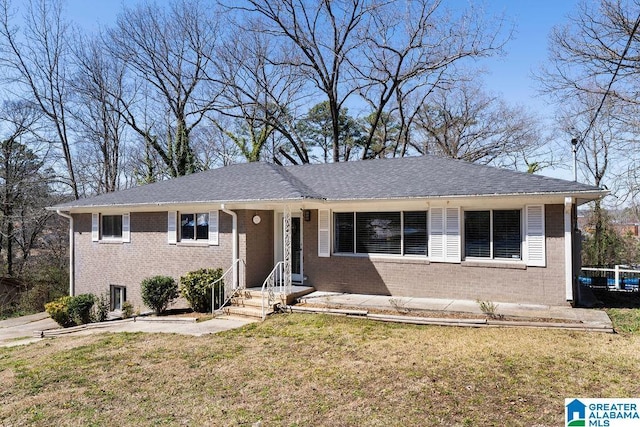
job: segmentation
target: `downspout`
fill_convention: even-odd
[[[75,285],[75,274],[74,239],[74,221],[72,216],[63,212],[60,210],[56,210],[56,213],[60,216],[69,219],[69,295],[74,297]]]
[[[226,209],[224,204],[221,204],[221,210],[232,217],[232,249],[233,283],[233,289],[239,289],[238,263],[238,227],[237,214],[233,211]]]
[[[574,201],[572,197],[565,197],[564,206],[564,232],[565,254],[565,286],[566,300],[569,301],[576,302],[573,293],[573,278],[574,274],[573,269],[573,260],[574,256],[573,251],[573,234],[572,211],[573,203]]]

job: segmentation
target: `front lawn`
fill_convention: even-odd
[[[533,329],[463,328],[390,324],[334,316],[295,314],[272,316],[268,321],[218,335],[198,338],[178,335],[108,334],[59,338],[21,347],[0,350],[0,425],[248,425],[262,420],[262,425],[393,426],[424,425],[463,426],[512,425],[563,426],[564,397],[640,397],[640,336]]]

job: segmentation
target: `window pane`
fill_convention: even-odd
[[[490,257],[490,211],[465,211],[465,256],[470,257]]]
[[[114,293],[114,299],[113,304],[114,310],[121,310],[122,308],[122,288],[120,287],[116,287],[113,289]]]
[[[520,223],[521,214],[519,210],[495,210],[493,213],[493,231],[494,253],[494,258],[521,259],[521,221]]]
[[[400,212],[378,212],[362,213],[358,212],[356,215],[356,252],[361,253],[372,253],[401,254],[401,231]]]
[[[181,214],[181,239],[187,239],[191,240],[194,239],[195,221],[193,214]]]
[[[102,215],[102,233],[103,237],[110,238],[122,238],[122,215]]]
[[[413,211],[411,212],[404,212],[404,253],[412,255],[428,255],[427,238],[427,211]]]
[[[208,227],[209,217],[208,213],[198,213],[197,216],[197,225],[196,238],[201,239],[208,240],[209,225]]]
[[[353,232],[354,228],[354,217],[353,213],[334,213],[335,233],[334,239],[335,243],[335,252],[342,253],[353,253],[354,251]]]

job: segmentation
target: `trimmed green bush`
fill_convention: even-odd
[[[173,278],[168,276],[155,276],[143,280],[141,284],[142,292],[142,299],[145,304],[156,312],[156,314],[161,314],[165,311],[169,304],[173,302],[178,296],[178,286]]]
[[[132,304],[128,301],[124,301],[122,305],[122,309],[121,311],[123,320],[132,317],[134,313],[134,308]]]
[[[95,296],[92,294],[81,294],[71,298],[68,302],[68,313],[71,319],[78,325],[86,324],[92,322],[92,308],[95,302]]]
[[[203,313],[212,311],[212,284],[222,276],[223,272],[221,268],[215,269],[203,269],[205,268],[190,272],[180,278],[180,283],[179,287],[180,293],[188,302],[194,311]],[[223,280],[216,284],[215,294],[217,299],[219,291],[223,285]],[[217,309],[222,302],[216,300],[215,304]]]
[[[73,325],[74,323],[68,311],[68,304],[72,297],[68,296],[64,296],[45,304],[45,309],[52,319],[57,322],[60,326],[64,327],[68,327]]]
[[[110,301],[108,293],[104,293],[97,297],[96,296],[93,316],[96,322],[103,322],[107,320],[110,309]]]

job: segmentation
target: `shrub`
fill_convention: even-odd
[[[158,314],[163,313],[171,302],[173,302],[178,296],[178,286],[172,277],[164,276],[155,276],[143,280],[141,284],[142,290],[142,298],[144,303]]]
[[[68,313],[71,319],[78,325],[90,323],[92,322],[92,308],[95,302],[96,297],[92,294],[81,294],[71,298],[68,302]]]
[[[180,285],[179,287],[180,293],[188,302],[193,310],[197,312],[212,312],[212,284],[222,276],[223,272],[221,268],[216,269],[201,269],[190,272],[180,278]],[[217,299],[219,291],[223,285],[223,280],[216,284],[215,294]],[[216,300],[216,308],[223,302]]]
[[[94,312],[94,317],[97,322],[103,322],[107,320],[110,309],[110,299],[108,293],[104,293],[95,299]]]
[[[122,318],[125,319],[132,317],[134,313],[134,309],[132,304],[128,301],[124,301],[122,305],[121,314],[122,314]]]
[[[73,325],[74,323],[68,311],[68,304],[72,297],[68,296],[64,296],[45,304],[45,309],[52,319],[57,322],[60,326],[64,327],[68,327]]]

